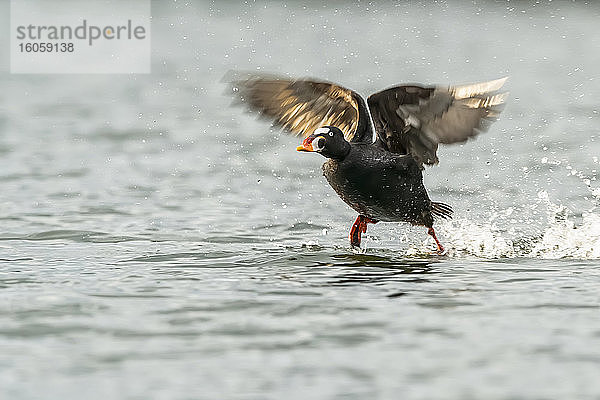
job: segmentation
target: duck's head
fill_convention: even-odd
[[[336,127],[329,126],[325,126],[315,130],[315,132],[304,139],[302,146],[297,146],[297,151],[308,152],[317,152],[328,158],[339,159],[344,159],[350,150],[350,144],[345,140],[343,132]]]

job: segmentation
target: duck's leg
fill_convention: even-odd
[[[361,233],[365,233],[367,230],[367,224],[370,223],[376,224],[378,222],[371,219],[360,214],[356,219],[351,229],[349,236],[350,242],[352,247],[360,247],[361,241]]]
[[[445,249],[444,248],[438,239],[433,228],[434,227],[429,227],[428,232],[428,234],[432,236],[435,241],[438,248],[437,252],[440,254],[444,253]]]

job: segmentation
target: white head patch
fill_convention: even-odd
[[[331,132],[329,128],[323,127],[316,129],[314,132],[315,135],[323,135],[330,134],[330,136],[333,136],[333,132]]]
[[[321,136],[317,136],[311,143],[312,146],[314,151],[319,151],[323,149],[325,147],[319,147],[319,142],[321,139],[325,139]]]

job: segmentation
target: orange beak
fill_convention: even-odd
[[[296,150],[298,151],[305,152],[313,152],[317,151],[313,148],[312,143],[315,138],[310,136],[306,138],[305,138],[301,146],[298,146]]]

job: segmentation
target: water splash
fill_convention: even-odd
[[[548,195],[545,191],[540,191],[538,196],[547,206],[549,212],[548,219],[548,225],[545,230],[541,239],[532,249],[530,255],[538,257],[555,259],[556,258],[567,258],[600,259],[600,215],[597,211],[595,206],[590,210],[582,214],[582,223],[576,224],[569,215],[568,211],[565,206],[555,204],[550,201]],[[596,198],[600,194],[600,190],[596,189],[591,191],[592,196]]]
[[[441,226],[445,234],[448,256],[453,257],[471,256],[490,259],[501,258],[528,257],[551,259],[569,258],[582,259],[600,259],[600,214],[596,205],[582,214],[581,219],[577,220],[564,205],[556,204],[551,201],[546,191],[539,191],[538,196],[538,203],[546,208],[547,214],[547,224],[538,235],[522,237],[514,228],[504,226],[498,216],[509,216],[512,212],[511,208],[494,214],[486,223],[477,224],[465,219],[458,219]],[[600,200],[600,188],[594,189],[590,188],[590,192],[596,201]],[[423,246],[430,247],[430,243],[424,241]]]
[[[458,219],[444,227],[447,251],[447,255],[451,257],[472,256],[483,258],[509,258],[516,257],[515,244],[510,238],[504,237],[503,232],[498,229],[493,223],[477,225],[471,221]]]

